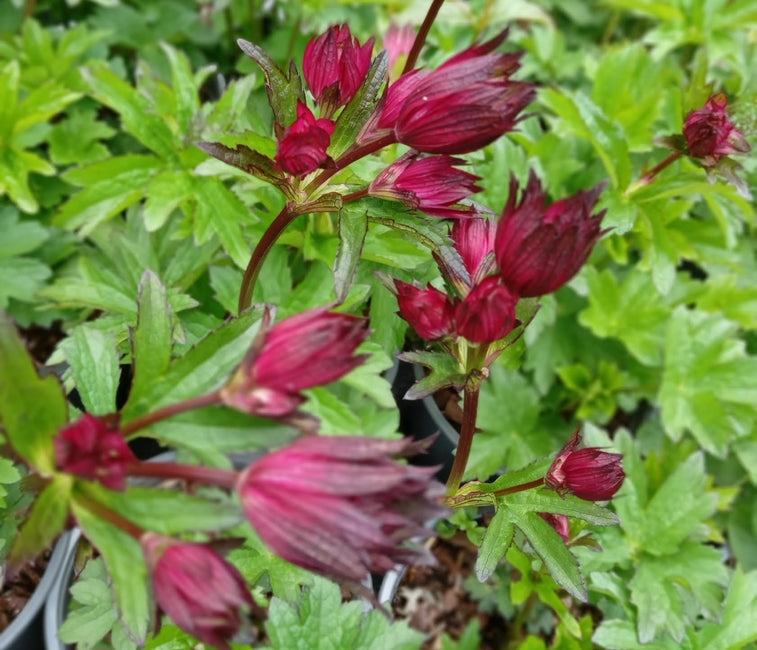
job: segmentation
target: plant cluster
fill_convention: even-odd
[[[545,648],[523,623],[537,599],[553,612],[552,646],[739,648],[757,638],[754,624],[739,624],[757,609],[753,514],[755,429],[754,291],[741,271],[754,267],[749,184],[755,170],[747,154],[755,118],[729,101],[707,58],[737,68],[721,34],[757,18],[747,3],[732,3],[714,20],[717,1],[703,2],[712,25],[673,9],[638,43],[606,44],[594,65],[577,60],[562,32],[588,43],[599,22],[573,2],[556,11],[562,26],[534,2],[512,27],[471,8],[459,26],[432,0],[417,30],[394,26],[371,34],[362,22],[327,21],[307,40],[295,28],[301,67],[269,47],[290,16],[276,5],[257,41],[238,40],[252,64],[214,100],[202,101],[212,71],[189,60],[210,61],[187,23],[138,63],[101,58],[119,37],[99,28],[147,7],[124,2],[110,18],[105,6],[68,29],[46,29],[29,17],[0,50],[0,87],[10,99],[0,113],[4,242],[0,244],[0,349],[0,424],[6,444],[1,479],[31,493],[19,532],[3,530],[9,567],[31,560],[74,522],[98,551],[61,638],[87,647],[106,637],[119,650],[194,638],[221,649],[255,641],[248,617],[267,617],[265,632],[272,647],[292,647],[297,635],[334,634],[334,647],[418,647],[422,635],[340,598],[324,576],[377,605],[366,580],[397,565],[429,562],[422,539],[463,530],[479,549],[475,570],[481,583],[508,572],[511,606],[522,606],[510,640]],[[411,459],[432,443],[397,436],[398,414],[387,381],[379,376],[398,358],[424,368],[404,399],[419,400],[446,388],[460,397],[459,442],[445,488]],[[42,361],[61,370],[62,382],[29,356],[25,339],[55,319],[65,335]],[[130,443],[146,436],[176,451],[176,461],[149,462],[138,458]],[[257,16],[234,2],[202,19],[213,25]],[[646,28],[619,3],[607,3],[628,33]],[[684,45],[700,49],[672,63],[661,55]],[[601,610],[599,625],[564,599]],[[754,82],[745,72],[737,89],[746,100]],[[726,541],[735,569],[713,547]],[[113,594],[105,609],[86,593]],[[234,55],[222,47],[211,52],[224,64]],[[125,363],[132,382],[118,397]],[[161,630],[154,607],[168,616]],[[318,25],[316,4],[305,15]]]

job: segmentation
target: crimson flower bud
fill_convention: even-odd
[[[409,323],[420,337],[428,341],[438,340],[455,333],[454,308],[447,295],[429,284],[426,289],[419,288],[413,285],[394,279],[400,316]]]
[[[401,201],[430,215],[446,218],[469,217],[473,212],[473,207],[459,205],[460,201],[481,190],[475,183],[481,178],[462,170],[455,166],[465,164],[464,160],[448,156],[433,156],[423,157],[417,152],[410,151],[381,172],[368,188],[368,194]]]
[[[331,312],[325,307],[310,310],[283,320],[268,331],[261,333],[263,344],[249,363],[244,363],[229,384],[220,391],[221,400],[229,406],[256,415],[271,417],[285,417],[292,414],[305,399],[300,393],[305,389],[335,381],[355,368],[366,359],[366,355],[354,355],[355,349],[369,336],[365,320],[351,315]]]
[[[120,432],[109,427],[104,420],[85,413],[81,419],[61,429],[53,441],[57,468],[79,477],[97,481],[111,490],[124,490],[126,486],[127,468],[136,458]]]
[[[519,119],[518,115],[533,98],[536,93],[530,84],[511,81],[509,76],[519,68],[519,54],[505,54],[492,52],[505,38],[508,32],[504,31],[492,40],[472,47],[453,57],[434,71],[419,70],[402,76],[397,82],[389,86],[377,125],[379,129],[392,128],[398,141],[422,152],[453,154],[467,153],[483,147],[513,128]]]
[[[478,343],[491,343],[505,337],[513,330],[517,323],[515,312],[518,296],[499,283],[499,277],[488,277],[474,287],[470,293],[456,305],[455,311],[456,333],[471,342]]]
[[[429,537],[433,532],[424,527],[431,519],[447,513],[438,503],[444,491],[442,486],[430,478],[435,468],[422,468],[396,462],[394,458],[414,454],[419,448],[408,439],[392,440],[357,437],[332,437],[315,435],[302,438],[282,449],[268,454],[248,467],[239,477],[238,490],[247,518],[266,545],[279,556],[301,567],[350,583],[358,583],[370,572],[384,572],[398,563],[414,563],[423,557],[419,550],[399,546],[413,537]]]
[[[347,24],[330,26],[322,35],[310,40],[305,49],[303,64],[303,73],[318,105],[324,109],[323,114],[332,114],[336,109],[349,103],[362,84],[370,66],[374,41],[373,37],[362,46],[357,39],[353,38]]]
[[[297,107],[297,117],[294,123],[285,130],[278,144],[275,160],[284,171],[294,176],[302,176],[311,172],[322,166],[330,159],[327,152],[335,125],[333,121],[322,118],[317,120],[308,107],[298,100]]]
[[[238,632],[243,620],[243,610],[251,606],[253,601],[245,582],[239,571],[214,551],[203,544],[184,542],[149,532],[141,536],[140,543],[152,573],[153,587],[156,603],[172,620],[175,624],[204,643],[223,650],[230,650],[229,640]]]
[[[593,447],[576,450],[581,441],[581,435],[576,431],[554,460],[545,477],[545,484],[560,493],[571,493],[580,498],[592,501],[603,501],[611,499],[621,486],[625,476],[621,463],[622,454],[603,452],[600,448]]]
[[[451,237],[454,242],[455,248],[460,255],[467,270],[474,286],[495,270],[494,245],[497,224],[494,220],[481,217],[473,217],[465,219],[459,219],[454,222],[451,232]]]
[[[540,517],[541,517],[554,528],[557,533],[567,542],[570,540],[570,522],[567,516],[559,514],[547,513],[538,513]]]
[[[719,93],[708,100],[703,108],[690,112],[686,117],[683,131],[690,156],[698,159],[706,167],[713,167],[722,156],[737,153],[748,153],[751,148],[741,132],[737,130],[730,120],[727,111],[727,96],[723,93]]]
[[[606,211],[591,215],[604,185],[600,184],[588,191],[584,191],[546,207],[546,198],[539,180],[532,171],[527,186],[522,195],[520,204],[516,204],[518,185],[513,176],[510,185],[510,194],[497,228],[494,247],[499,271],[505,284],[522,297],[536,297],[555,291],[571,279],[586,261],[595,243],[605,231],[600,230],[600,223]]]

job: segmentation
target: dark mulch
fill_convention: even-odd
[[[37,557],[29,561],[18,570],[10,574],[6,573],[2,583],[2,591],[0,591],[0,632],[6,629],[25,606],[31,597],[40,581],[49,561],[51,550],[47,549]]]

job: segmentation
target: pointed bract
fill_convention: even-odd
[[[559,493],[571,493],[580,498],[592,501],[605,501],[611,499],[620,488],[625,477],[621,463],[622,455],[603,451],[595,447],[576,449],[582,440],[577,430],[554,460],[545,477],[545,484]]]
[[[518,186],[514,176],[511,180],[509,199],[498,225],[495,240],[495,253],[500,275],[507,286],[523,297],[536,297],[553,292],[569,281],[586,261],[594,245],[604,232],[599,228],[605,211],[591,215],[604,185],[600,184],[592,189],[561,200],[547,207],[545,195],[538,177],[532,172],[519,204],[516,201]]]
[[[466,164],[464,160],[445,155],[439,156],[424,156],[412,151],[404,155],[380,173],[370,185],[368,194],[401,201],[430,215],[446,218],[469,217],[474,213],[473,206],[459,205],[461,201],[482,189],[476,184],[480,177],[462,170],[457,166]]]
[[[480,217],[455,220],[451,232],[451,236],[455,247],[463,261],[474,286],[495,270],[494,255],[494,243],[497,226],[497,222],[492,219]]]
[[[302,176],[316,170],[330,160],[327,152],[335,126],[331,120],[321,118],[317,119],[306,105],[298,101],[297,108],[297,117],[294,123],[287,128],[279,142],[275,159],[282,170],[294,176]]]
[[[244,618],[244,610],[252,605],[253,601],[240,572],[213,550],[202,544],[183,542],[154,533],[146,533],[139,539],[152,574],[153,589],[156,603],[172,620],[175,624],[204,643],[225,650],[230,650],[229,641],[239,630]]]
[[[329,27],[325,32],[316,38],[310,40],[305,49],[303,65],[303,73],[318,105],[322,107],[322,114],[331,115],[336,109],[349,103],[364,81],[371,63],[374,39],[372,38],[361,46],[357,39],[353,38],[348,26],[343,24]]]
[[[87,413],[82,418],[59,431],[53,442],[55,451],[56,466],[60,470],[82,478],[98,481],[107,488],[114,490],[124,490],[126,486],[127,468],[136,458],[121,433],[116,429],[111,428],[103,419],[95,417]]]
[[[705,167],[713,167],[722,156],[738,153],[746,153],[750,151],[751,147],[742,134],[731,122],[727,110],[728,101],[725,93],[719,93],[708,100],[703,108],[691,112],[687,115],[683,129],[689,155],[700,160]]]
[[[240,474],[238,489],[247,518],[263,541],[279,556],[297,565],[347,583],[359,583],[371,572],[384,572],[400,562],[412,563],[425,558],[420,550],[401,545],[409,539],[431,536],[434,532],[425,527],[430,520],[447,513],[438,503],[444,488],[430,478],[435,470],[397,463],[394,459],[417,451],[410,439],[388,440],[357,437],[308,436],[257,461]]]

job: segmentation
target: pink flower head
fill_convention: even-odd
[[[425,290],[396,279],[394,281],[400,316],[409,323],[420,337],[428,341],[432,341],[452,335],[455,331],[454,308],[447,295],[429,284]]]
[[[462,159],[446,156],[422,156],[417,152],[411,151],[404,155],[384,170],[369,186],[368,194],[401,201],[428,214],[444,218],[469,217],[473,212],[473,207],[460,205],[459,202],[482,189],[475,183],[481,178],[456,167],[466,163]]]
[[[600,184],[592,189],[559,201],[547,207],[544,193],[538,177],[532,172],[527,186],[522,195],[520,204],[516,204],[518,185],[514,176],[511,180],[508,201],[498,225],[495,240],[495,252],[499,271],[505,284],[522,297],[534,297],[553,292],[571,279],[586,261],[595,243],[605,231],[600,230],[600,223],[606,211],[591,215],[604,185]]]
[[[494,251],[494,245],[497,223],[491,219],[480,217],[469,218],[456,220],[452,226],[451,235],[455,248],[460,255],[469,274],[473,287],[495,270]]]
[[[348,104],[362,84],[370,66],[374,41],[373,37],[362,46],[357,39],[353,38],[347,24],[330,26],[322,35],[310,40],[305,49],[303,65],[303,73],[318,105],[326,108],[325,113],[331,115],[337,108]]]
[[[126,441],[118,430],[109,427],[104,420],[85,413],[81,419],[61,429],[54,440],[55,459],[57,468],[79,477],[97,481],[111,490],[124,490],[126,486],[127,470],[129,464],[137,460]]]
[[[384,37],[383,44],[383,48],[387,51],[388,57],[388,67],[391,78],[395,70],[395,65],[399,63],[403,63],[413,46],[416,36],[416,30],[414,26],[410,24],[399,26],[394,23],[391,23]]]
[[[327,307],[320,307],[285,319],[266,332],[262,332],[250,359],[245,362],[230,383],[221,390],[221,399],[228,405],[251,414],[276,418],[291,415],[305,399],[300,393],[305,389],[333,382],[351,371],[366,359],[366,355],[354,355],[355,350],[369,334],[365,319],[346,314],[329,312]]]
[[[230,650],[229,641],[239,630],[244,618],[243,611],[254,603],[240,572],[214,551],[203,544],[183,542],[154,533],[148,532],[141,537],[140,542],[152,574],[153,587],[156,603],[179,627],[204,643],[225,650]]]
[[[491,343],[504,338],[512,331],[517,324],[515,312],[518,296],[502,285],[497,277],[488,277],[474,287],[470,293],[456,305],[455,311],[456,333],[473,343]]]
[[[317,120],[308,107],[298,100],[297,109],[297,117],[294,123],[285,130],[278,144],[275,160],[284,171],[294,176],[302,176],[311,172],[324,165],[330,159],[327,152],[335,125],[333,121],[322,118]]]
[[[505,31],[492,40],[472,47],[448,60],[435,71],[417,70],[402,76],[397,82],[389,86],[377,125],[381,129],[392,128],[398,141],[425,153],[461,154],[481,148],[512,129],[519,119],[518,114],[533,99],[535,92],[530,84],[511,81],[509,76],[518,69],[520,55],[495,53],[494,49],[502,43],[507,35]]]
[[[567,516],[559,514],[547,513],[538,513],[540,517],[550,524],[566,543],[570,540],[570,522]]]
[[[603,452],[600,448],[593,447],[576,450],[581,441],[581,435],[576,431],[554,460],[545,477],[545,484],[560,493],[571,493],[580,498],[592,501],[603,501],[611,499],[621,486],[625,476],[621,463],[622,454]]]
[[[737,130],[730,120],[727,111],[727,96],[723,93],[719,93],[708,100],[703,108],[690,112],[686,118],[683,130],[690,156],[699,159],[705,167],[710,167],[715,165],[721,156],[737,153],[748,153],[751,148],[741,132]]]
[[[261,538],[277,555],[297,565],[348,583],[358,583],[370,572],[385,572],[397,563],[413,563],[419,559],[419,551],[399,545],[414,537],[428,537],[433,533],[423,526],[431,519],[447,513],[438,503],[444,488],[430,478],[435,470],[397,463],[394,458],[413,454],[419,449],[407,439],[391,440],[357,437],[307,436],[280,450],[269,454],[252,464],[239,476],[238,489],[247,518]]]

